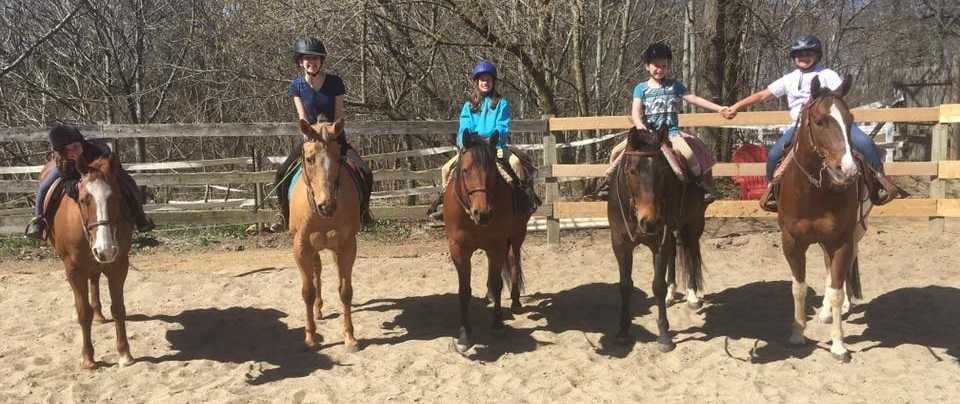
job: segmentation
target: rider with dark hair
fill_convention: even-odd
[[[304,74],[292,81],[287,94],[293,99],[298,118],[312,125],[324,121],[332,123],[344,117],[344,97],[346,93],[346,88],[341,76],[325,73],[323,67],[327,53],[324,44],[316,38],[304,37],[295,42],[292,49],[293,60]],[[270,228],[276,232],[288,228],[289,208],[288,192],[290,185],[287,173],[291,167],[302,155],[302,143],[294,149],[279,168],[276,176],[277,194],[279,205],[278,219]],[[342,156],[354,162],[361,172],[364,179],[366,191],[361,197],[361,210],[364,227],[373,225],[373,218],[369,211],[370,192],[372,188],[372,172],[354,148],[347,142],[345,134],[339,137]]]
[[[36,240],[43,240],[43,232],[46,228],[46,222],[43,216],[43,204],[47,193],[57,178],[62,178],[63,186],[67,193],[75,196],[82,175],[76,170],[76,163],[79,159],[88,162],[111,153],[108,147],[98,142],[85,139],[79,130],[71,125],[61,124],[53,127],[49,134],[49,142],[56,153],[55,158],[56,163],[49,173],[39,185],[36,197],[35,215],[30,221],[25,232],[25,237]],[[134,217],[137,229],[141,232],[147,232],[155,228],[155,224],[146,214],[143,209],[138,186],[130,175],[121,168],[119,177],[120,189]]]

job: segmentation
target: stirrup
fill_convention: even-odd
[[[269,231],[276,233],[286,230],[286,220],[281,212],[277,212],[274,219],[274,222],[269,225],[268,228]]]
[[[779,187],[779,183],[771,181],[768,185],[763,195],[760,200],[760,206],[762,210],[769,212],[776,213],[778,210],[777,193]]]
[[[44,232],[47,226],[46,220],[41,216],[34,216],[28,223],[24,230],[24,237],[30,239],[40,241],[44,241]]]

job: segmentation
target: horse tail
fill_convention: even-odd
[[[852,296],[858,299],[862,299],[862,291],[861,284],[858,261],[858,257],[855,257],[850,273],[848,276],[847,282],[850,292]]]
[[[703,290],[704,286],[703,273],[703,264],[700,246],[698,240],[691,240],[688,227],[684,227],[677,238],[677,248],[680,267],[681,271],[680,277],[687,288],[699,291]]]
[[[514,261],[518,263],[516,266],[511,265],[511,256],[513,256],[513,252],[511,250],[508,254],[501,271],[501,276],[505,286],[511,290],[516,290],[520,293],[524,292],[525,278],[522,269],[522,267],[519,263],[519,257],[514,257]],[[515,267],[516,272],[512,271]]]

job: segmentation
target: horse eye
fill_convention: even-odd
[[[311,156],[307,157],[305,159],[308,164],[313,164],[315,161],[315,157]]]

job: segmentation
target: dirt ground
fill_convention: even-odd
[[[705,402],[943,402],[960,397],[960,249],[960,221],[947,221],[946,233],[928,233],[926,219],[875,219],[860,248],[864,295],[845,320],[846,343],[853,353],[853,362],[841,365],[829,355],[830,327],[816,322],[814,312],[822,300],[824,272],[818,247],[808,252],[808,344],[797,348],[786,346],[792,313],[789,270],[780,250],[779,232],[772,220],[711,219],[702,242],[706,271],[705,307],[693,312],[681,303],[667,310],[677,349],[661,354],[655,346],[656,317],[651,288],[650,253],[637,249],[634,275],[633,346],[612,345],[619,305],[617,269],[606,230],[564,232],[561,246],[547,245],[544,233],[533,233],[523,248],[526,277],[522,311],[506,314],[506,331],[501,335],[490,330],[490,310],[479,297],[485,288],[480,254],[474,257],[472,320],[477,347],[462,356],[451,347],[459,321],[455,276],[442,230],[415,226],[401,237],[362,237],[354,273],[354,321],[361,351],[344,353],[335,272],[329,255],[324,254],[324,320],[318,324],[324,347],[316,353],[302,349],[304,316],[299,277],[286,234],[216,240],[201,246],[169,242],[135,252],[125,290],[131,350],[137,362],[129,367],[118,367],[112,323],[94,325],[93,339],[100,370],[79,370],[80,332],[60,262],[42,253],[24,254],[32,259],[0,260],[0,369],[7,386],[0,394],[2,402],[285,402],[491,402],[505,399],[522,403],[587,402],[642,402],[683,399]]]

